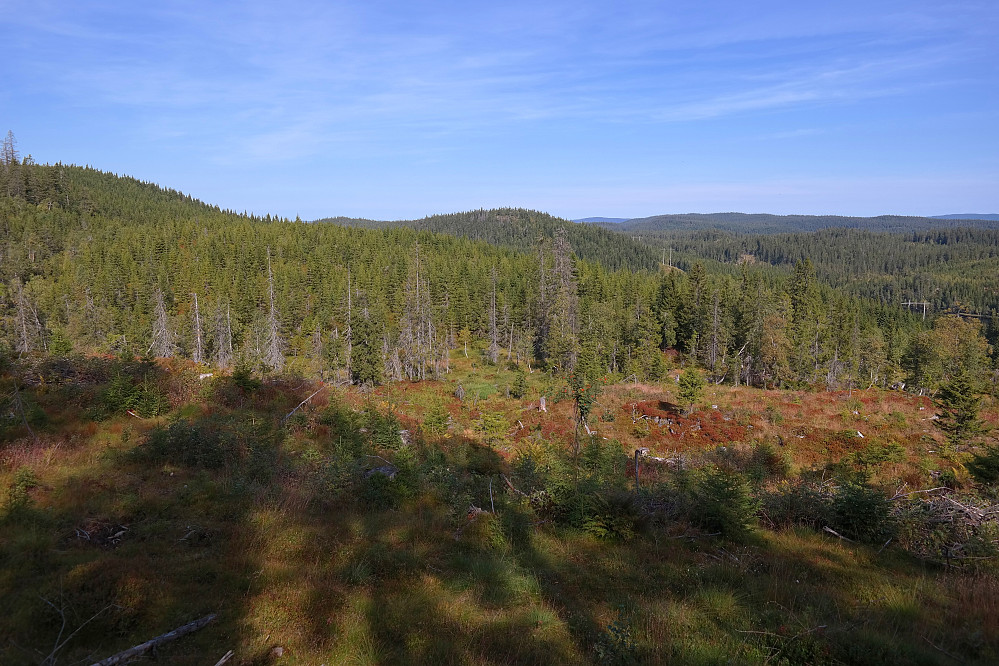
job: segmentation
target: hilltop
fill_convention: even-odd
[[[557,231],[562,231],[578,257],[603,264],[606,268],[635,270],[650,269],[656,265],[656,258],[653,252],[643,244],[592,225],[581,225],[542,212],[515,208],[479,210],[430,216],[417,220],[385,221],[362,220],[343,218],[323,218],[315,222],[379,229],[402,227],[458,236],[525,251],[533,251],[537,248],[539,239],[554,237]]]

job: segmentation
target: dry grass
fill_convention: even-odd
[[[137,457],[150,429],[168,419],[85,421],[52,390],[36,399],[50,417],[37,442],[14,429],[0,445],[0,489],[10,488],[19,469],[31,469],[37,479],[25,512],[1,509],[0,554],[0,663],[35,664],[52,648],[59,619],[40,596],[65,609],[71,629],[108,607],[60,653],[60,664],[99,658],[212,612],[221,614],[217,623],[160,651],[161,663],[204,664],[234,648],[238,665],[271,663],[274,646],[285,648],[281,663],[571,664],[619,658],[649,663],[936,663],[946,651],[969,663],[993,663],[999,656],[999,588],[993,571],[954,572],[919,563],[900,552],[851,544],[807,530],[763,531],[741,544],[700,536],[685,525],[655,527],[631,542],[610,542],[539,520],[512,495],[492,514],[471,523],[438,493],[424,492],[381,508],[369,504],[360,487],[325,498],[305,484],[303,461],[310,451],[329,452],[341,435],[318,418],[331,403],[393,411],[402,426],[416,431],[431,405],[442,401],[454,424],[436,445],[452,463],[506,466],[519,450],[545,445],[568,450],[573,435],[571,404],[563,400],[538,413],[536,399],[552,385],[540,372],[529,376],[529,395],[520,401],[493,395],[459,402],[452,394],[457,383],[504,385],[513,379],[507,370],[471,368],[472,361],[456,357],[450,381],[380,387],[368,396],[345,390],[320,394],[274,442],[275,456],[261,471],[242,468],[201,469]],[[937,439],[926,399],[878,391],[826,394],[709,386],[701,410],[686,418],[668,413],[673,427],[636,428],[631,406],[672,402],[672,387],[629,383],[609,387],[598,399],[590,426],[629,453],[641,445],[656,452],[708,453],[722,445],[746,452],[754,442],[774,443],[797,469],[821,468],[872,443],[898,442],[906,457],[871,470],[878,481],[926,487],[932,480],[928,471],[952,462],[929,453]],[[175,412],[193,420],[226,415],[268,429],[311,391],[296,385],[269,385],[240,408],[177,404]],[[484,411],[502,414],[512,434],[491,448],[479,445],[476,422]],[[195,389],[179,379],[169,385],[178,396],[191,398]],[[865,438],[843,439],[845,430],[864,432]]]

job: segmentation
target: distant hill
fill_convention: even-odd
[[[949,229],[957,227],[999,228],[999,220],[949,217],[940,218],[888,215],[873,217],[856,217],[825,215],[791,215],[751,214],[730,212],[703,214],[671,214],[632,219],[622,223],[611,224],[599,223],[602,228],[635,235],[665,231],[686,231],[713,230],[761,234],[815,231],[832,228],[851,228],[871,231],[894,232],[924,231],[936,229]]]
[[[604,223],[613,224],[626,222],[632,218],[621,218],[599,217],[588,217],[584,218],[571,220],[574,222],[579,223],[591,223],[589,224]]]
[[[946,219],[950,220],[955,219],[962,219],[999,221],[999,214],[972,214],[953,214],[933,216],[933,219]]]
[[[436,215],[417,220],[387,221],[362,220],[342,217],[320,219],[315,222],[367,228],[382,228],[403,227],[458,236],[525,251],[534,251],[539,238],[552,238],[558,229],[563,229],[574,252],[580,258],[601,263],[607,268],[639,270],[654,268],[658,262],[655,252],[644,243],[622,234],[617,234],[593,224],[579,224],[541,212],[516,208],[503,208]]]

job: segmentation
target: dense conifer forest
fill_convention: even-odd
[[[884,232],[844,228],[827,229],[806,233],[751,234],[722,231],[659,231],[628,235],[640,239],[661,253],[668,253],[677,265],[687,268],[698,261],[709,262],[714,270],[736,274],[741,264],[773,266],[785,272],[791,271],[798,262],[811,261],[821,281],[849,293],[887,304],[911,303],[910,308],[926,303],[928,312],[985,315],[987,320],[999,306],[999,282],[995,268],[999,254],[999,229],[955,227],[924,231]],[[989,330],[990,340],[995,341],[994,333]]]
[[[368,364],[362,380],[370,382],[437,376],[446,371],[447,354],[475,339],[487,340],[499,357],[546,368],[579,368],[593,378],[612,372],[651,380],[664,375],[663,351],[675,349],[704,365],[713,381],[766,386],[886,387],[902,380],[931,391],[947,374],[937,369],[948,352],[918,342],[934,334],[932,322],[901,302],[929,299],[934,311],[969,303],[993,304],[988,284],[996,231],[969,230],[882,237],[863,232],[822,232],[817,236],[730,236],[707,232],[663,240],[677,247],[680,270],[651,260],[658,252],[607,232],[528,211],[477,211],[377,229],[256,217],[213,208],[170,190],[80,167],[35,165],[28,160],[4,167],[2,269],[5,341],[17,353],[56,349],[95,353],[178,356],[227,367],[239,361],[257,369],[294,369],[305,374],[358,380],[357,361]],[[981,265],[980,278],[967,274],[947,276],[953,261]],[[787,271],[772,271],[763,263],[789,266]],[[909,282],[928,286],[908,292]]]
[[[964,219],[959,216],[925,217],[894,215],[882,215],[874,217],[856,217],[832,215],[786,215],[731,213],[713,213],[707,214],[689,213],[661,215],[626,220],[620,223],[599,223],[603,227],[624,232],[642,234],[666,231],[724,231],[738,233],[763,234],[818,231],[826,229],[854,229],[877,232],[902,232],[947,230],[962,227],[995,229],[999,222],[993,214]]]
[[[480,210],[394,223],[336,218],[306,222],[219,209],[160,186],[86,167],[34,164],[7,135],[0,170],[0,663],[94,663],[133,647],[166,663],[745,664],[989,664],[999,659],[999,466],[996,353],[996,231],[987,228],[839,229],[769,235],[682,229],[612,231],[522,209]],[[195,624],[198,630],[152,649],[146,641]]]

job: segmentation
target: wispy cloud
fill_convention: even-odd
[[[349,165],[378,159],[445,185],[474,170],[482,182],[496,182],[499,173],[556,188],[562,179],[607,178],[610,170],[622,178],[648,173],[675,177],[663,164],[680,164],[704,174],[734,164],[759,163],[733,151],[764,138],[789,145],[806,136],[837,150],[850,135],[834,116],[854,112],[863,121],[895,129],[894,118],[863,113],[892,101],[922,118],[923,127],[940,124],[940,112],[923,111],[932,91],[955,95],[953,108],[986,108],[999,89],[993,56],[999,5],[975,1],[887,0],[883,4],[849,0],[827,6],[771,0],[749,3],[727,0],[610,2],[601,0],[517,0],[493,4],[318,1],[203,3],[187,0],[124,4],[115,1],[7,0],[4,5],[10,36],[3,100],[53,111],[65,124],[39,126],[38,133],[84,134],[99,125],[107,135],[89,145],[131,150],[136,161],[175,156],[211,165],[266,172],[278,164],[292,173],[308,162],[299,179],[350,179]],[[34,123],[30,110],[10,122]],[[854,151],[863,153],[869,146],[855,138]],[[974,147],[986,155],[988,136]]]

